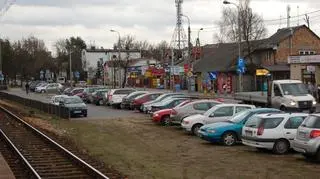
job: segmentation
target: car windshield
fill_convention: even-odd
[[[288,84],[281,84],[282,92],[283,90],[284,95],[304,95],[308,94],[308,92],[305,85],[301,83],[292,83]]]
[[[234,123],[239,123],[240,122],[245,118],[251,113],[249,110],[246,110],[242,111],[238,113],[232,118],[228,121],[230,121]]]
[[[68,104],[72,104],[83,103],[83,101],[79,98],[65,98],[65,103]]]

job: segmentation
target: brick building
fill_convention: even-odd
[[[266,69],[271,72],[273,80],[282,79],[297,79],[306,82],[311,81],[315,81],[320,85],[320,54],[320,41],[319,37],[307,27],[304,25],[293,27],[280,29],[274,34],[268,38],[251,42],[251,53],[246,52],[247,47],[243,41],[242,46],[242,53],[246,62],[247,67],[262,68]],[[197,72],[198,82],[198,88],[201,89],[206,78],[208,72],[217,72],[217,80],[214,81],[216,88],[220,89],[223,83],[227,80],[229,86],[228,88],[230,93],[233,92],[238,91],[238,74],[236,73],[237,53],[237,43],[222,43],[204,47],[204,53],[202,58],[194,66],[195,72]],[[266,81],[265,77],[257,76],[252,72],[255,70],[251,70],[251,73],[247,72],[243,75],[243,91],[261,90],[262,84]],[[314,60],[305,60],[312,58]]]

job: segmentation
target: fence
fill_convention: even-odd
[[[62,118],[69,119],[70,116],[69,109],[65,107],[42,102],[35,100],[31,99],[27,99],[22,97],[10,94],[4,92],[0,92],[0,99],[4,99],[16,102],[32,108],[34,108],[46,113],[57,116],[57,117]]]

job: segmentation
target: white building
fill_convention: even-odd
[[[102,59],[103,63],[110,61],[113,59],[118,59],[118,54],[119,54],[118,50],[110,49],[83,49],[81,57],[84,70],[88,73],[88,79],[93,79],[95,75],[97,67],[97,63]],[[138,59],[142,58],[141,57],[141,51],[137,50],[121,50],[120,53],[121,60],[126,60],[127,58],[131,60]],[[107,67],[107,69],[105,72],[105,76],[107,76],[105,80],[105,81],[109,81],[113,78],[112,74],[113,70],[112,69]],[[123,78],[123,70],[118,70],[116,73],[116,81],[119,85],[120,84]]]

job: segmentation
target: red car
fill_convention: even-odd
[[[157,111],[152,114],[152,118],[153,122],[159,123],[163,125],[170,125],[171,121],[170,123],[170,115],[173,109],[165,109]],[[176,107],[180,107],[185,105],[186,104],[190,103],[193,100],[187,100],[183,102],[176,106]]]
[[[138,97],[133,100],[130,105],[130,108],[135,110],[137,109],[141,111],[141,109],[140,108],[142,104],[155,99],[159,96],[163,94],[164,93],[158,92],[154,93],[148,93]]]

